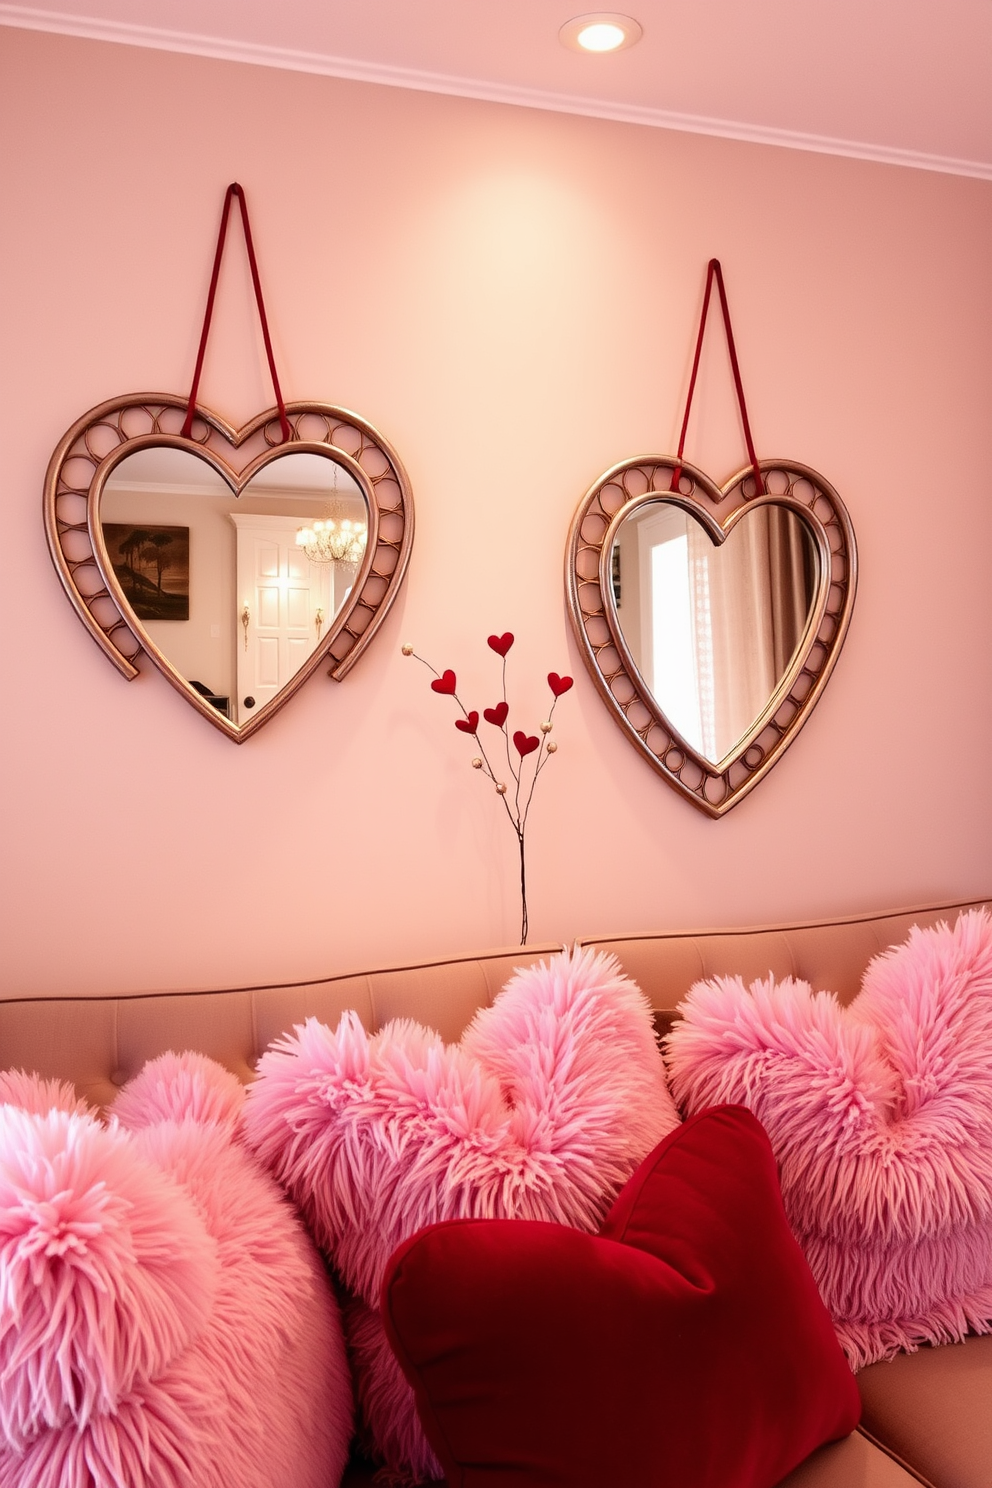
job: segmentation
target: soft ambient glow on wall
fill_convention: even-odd
[[[583,15],[570,20],[560,28],[559,37],[562,44],[574,50],[603,53],[619,51],[635,45],[642,38],[643,30],[639,23],[632,18],[621,14],[604,12]]]

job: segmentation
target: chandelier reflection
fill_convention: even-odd
[[[301,527],[296,534],[296,544],[303,549],[308,559],[314,563],[340,563],[352,565],[359,564],[365,551],[367,536],[367,526],[364,522],[330,517],[324,520],[317,520],[310,526]]]

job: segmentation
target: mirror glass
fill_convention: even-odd
[[[367,498],[351,475],[332,458],[310,452],[290,452],[268,462],[237,496],[210,463],[187,451],[165,446],[139,450],[123,459],[106,479],[100,501],[100,524],[111,564],[124,595],[150,640],[188,685],[239,727],[276,696],[309,659],[350,592],[365,552],[368,524]]]
[[[702,524],[677,503],[661,499],[637,506],[620,524],[610,554],[610,589],[621,633],[645,685],[669,722],[703,759],[718,764],[740,744],[768,705],[802,643],[818,592],[818,550],[809,526],[793,508],[772,504],[750,507],[720,546],[715,544]]]

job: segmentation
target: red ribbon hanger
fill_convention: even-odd
[[[709,261],[700,323],[677,455],[677,464],[672,474],[670,492],[677,492],[682,469],[684,448],[690,412],[697,376],[712,286],[715,277],[719,292],[727,341],[749,459],[754,472],[759,496],[765,491],[752,438],[720,261],[714,258]]]
[[[195,369],[185,417],[181,432],[183,437],[190,438],[195,411],[196,399],[213,310],[215,296],[225,241],[232,198],[236,196],[239,202],[249,263],[266,353],[280,419],[282,440],[287,443],[291,438],[291,431],[284,404],[275,365],[250,227],[246,200],[243,188],[236,181],[227,188]]]

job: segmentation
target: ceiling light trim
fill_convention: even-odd
[[[373,63],[125,23],[103,21],[0,3],[0,25],[253,65],[257,65],[438,94],[703,135],[992,181],[992,162],[975,161],[871,143],[841,139],[633,105],[627,105]]]
[[[558,33],[559,40],[567,49],[594,56],[608,56],[631,48],[643,38],[643,27],[635,18],[619,12],[593,12],[574,17],[561,26]],[[620,40],[605,46],[590,46],[582,41],[582,37],[590,28],[608,27],[619,33]]]

